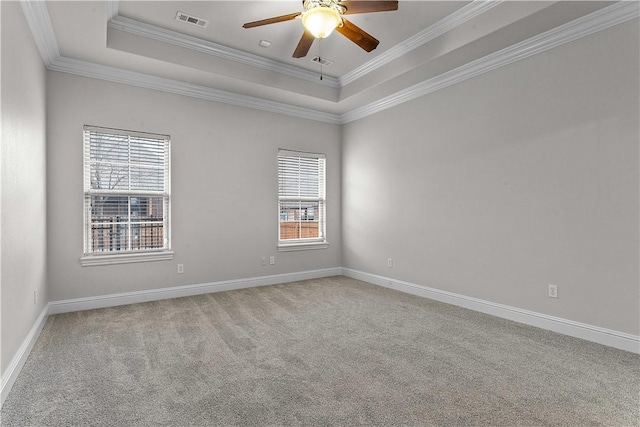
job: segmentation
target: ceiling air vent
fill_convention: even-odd
[[[324,66],[330,66],[334,64],[334,62],[325,58],[322,58],[318,56],[314,56],[311,60],[311,62],[318,63]]]
[[[178,11],[176,16],[176,20],[179,21],[189,23],[196,26],[203,28],[206,28],[209,22],[208,21],[201,18],[195,17],[191,15]]]

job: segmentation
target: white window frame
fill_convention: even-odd
[[[314,153],[283,149],[278,149],[278,206],[277,225],[278,251],[292,251],[314,249],[323,249],[327,248],[329,244],[326,237],[326,219],[327,215],[326,188],[326,155],[321,153]],[[317,212],[314,212],[314,217],[317,216],[319,237],[315,238],[281,239],[282,206],[283,202],[318,203],[318,207]],[[289,162],[295,159],[310,159],[319,160],[318,173],[317,177],[318,181],[317,195],[302,195],[300,190],[295,195],[288,191],[283,190],[281,183],[282,175],[285,167],[283,161],[285,159]],[[300,227],[303,222],[299,219]]]
[[[90,266],[153,261],[168,260],[173,258],[171,247],[171,136],[158,134],[85,125],[83,129],[83,186],[84,190],[83,219],[84,254],[80,260],[82,266]],[[130,172],[133,164],[131,160],[131,138],[161,140],[164,144],[164,160],[162,166],[164,182],[162,190],[147,190],[132,188],[129,180],[128,188],[110,189],[98,189],[92,188],[91,179],[91,133],[98,133],[127,138],[127,149],[129,153],[129,158],[125,163]],[[122,250],[106,251],[96,251],[92,246],[92,212],[91,197],[98,195],[128,197],[128,219],[122,224],[129,227],[128,231],[127,248]],[[133,222],[131,218],[131,199],[136,197],[162,197],[163,201],[162,212],[162,248],[146,249],[132,249],[131,238],[131,229]]]

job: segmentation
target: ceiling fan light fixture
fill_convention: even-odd
[[[373,51],[379,44],[378,40],[350,21],[342,16],[346,14],[393,11],[398,9],[398,0],[303,0],[303,6],[304,12],[297,12],[251,22],[245,23],[242,28],[252,28],[301,18],[305,30],[293,53],[293,58],[301,58],[306,56],[316,38],[326,38],[335,30],[367,52]]]
[[[340,25],[342,21],[339,12],[333,8],[323,6],[319,6],[308,10],[302,14],[302,22],[305,28],[315,37],[321,39],[328,37],[336,27]]]

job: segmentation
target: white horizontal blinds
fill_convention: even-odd
[[[280,150],[278,156],[279,198],[279,237],[281,241],[307,240],[323,240],[325,233],[325,159],[324,154],[306,153],[284,150]]]
[[[144,137],[128,134],[118,134],[112,133],[108,130],[89,129],[85,128],[85,165],[88,161],[90,165],[88,182],[85,176],[85,191],[91,191],[121,193],[136,192],[134,193],[163,194],[168,193],[167,179],[169,174],[169,138]]]
[[[95,253],[169,249],[170,173],[170,140],[168,136],[141,133],[85,126],[84,131],[85,242],[85,254]]]
[[[90,172],[91,181],[90,190],[115,191],[129,189],[129,150],[128,137],[120,135],[113,135],[91,131],[86,134],[89,138]]]

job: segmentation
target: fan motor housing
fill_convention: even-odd
[[[303,0],[303,7],[305,11],[307,11],[319,7],[324,7],[336,10],[339,14],[343,14],[345,8],[338,4],[338,0]]]

